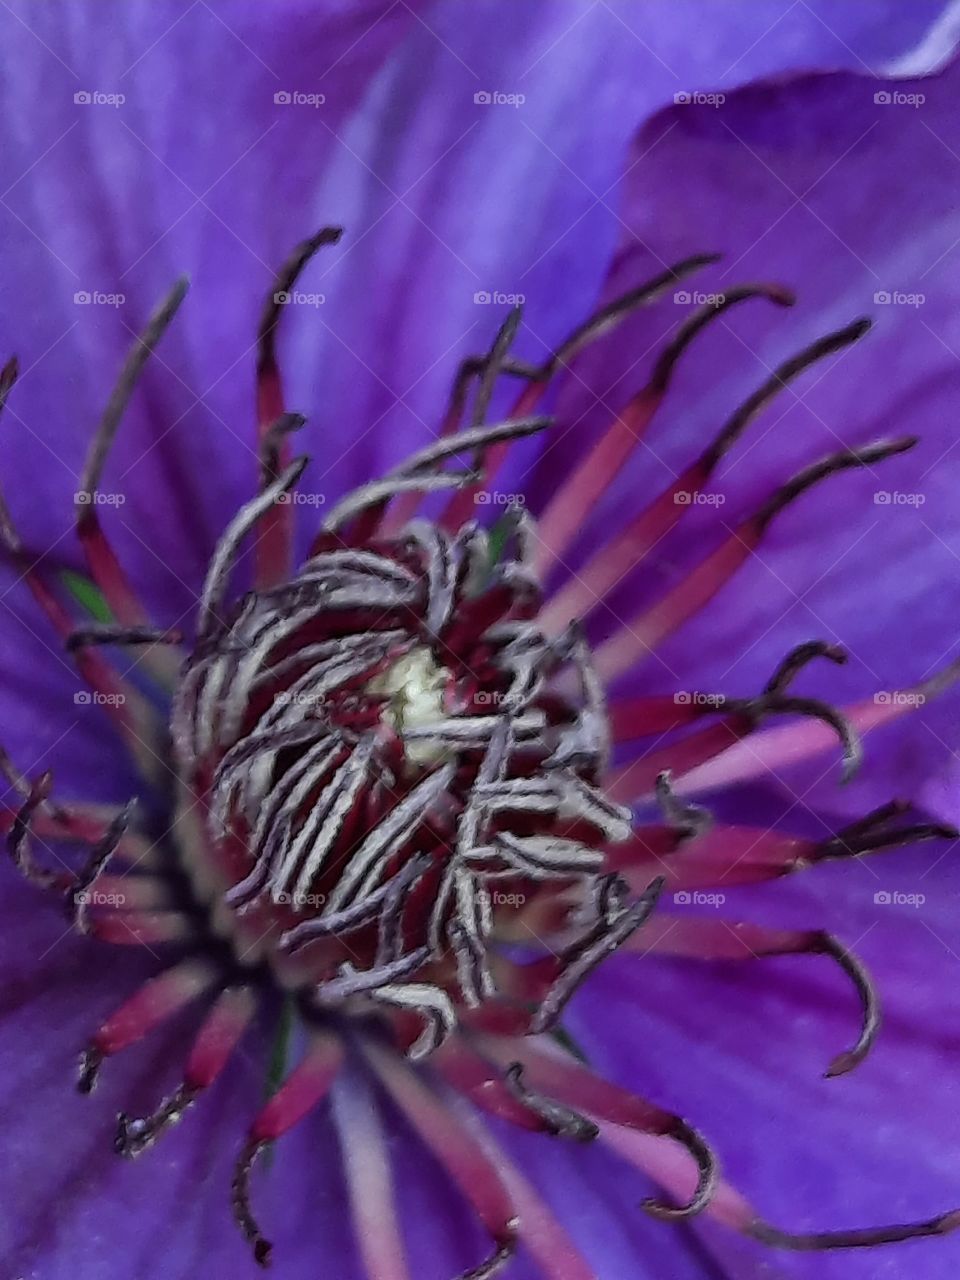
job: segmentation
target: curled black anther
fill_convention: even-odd
[[[34,862],[30,849],[31,826],[36,810],[46,803],[52,787],[52,773],[47,771],[30,785],[24,802],[16,814],[7,839],[7,847],[15,866],[26,879],[44,888],[54,887],[61,879],[58,873],[41,868]]]
[[[821,720],[836,732],[841,743],[843,755],[842,780],[846,782],[854,776],[862,763],[863,751],[859,736],[850,721],[831,705],[818,699],[794,696],[773,695],[760,700],[765,711],[800,715]]]
[[[147,1117],[135,1118],[123,1113],[118,1114],[114,1148],[117,1153],[129,1158],[136,1157],[149,1147],[164,1129],[177,1121],[194,1100],[198,1091],[182,1083],[156,1110]]]
[[[258,328],[257,369],[258,376],[275,368],[275,333],[282,309],[302,270],[321,247],[336,244],[342,236],[342,229],[338,227],[325,227],[314,235],[299,243],[281,267],[273,283],[273,287],[266,299]]]
[[[797,646],[784,657],[762,691],[766,695],[783,693],[803,668],[816,658],[823,657],[838,665],[845,664],[848,656],[842,648],[826,641],[812,640]]]
[[[852,1048],[836,1055],[825,1072],[826,1078],[833,1078],[850,1071],[864,1059],[875,1041],[880,1025],[881,1019],[878,999],[870,977],[860,960],[835,937],[824,932],[816,935],[810,950],[833,958],[853,983],[861,1003],[862,1015],[860,1035]]]
[[[514,1255],[516,1248],[516,1239],[511,1239],[496,1243],[493,1253],[480,1265],[462,1273],[456,1280],[489,1280],[501,1271],[503,1267]]]
[[[905,1224],[892,1224],[881,1227],[806,1233],[785,1232],[757,1218],[746,1227],[747,1234],[767,1245],[798,1251],[816,1251],[846,1248],[866,1248],[918,1238],[945,1235],[960,1227],[960,1210],[955,1209],[936,1217],[920,1222]]]
[[[250,1138],[242,1149],[235,1166],[231,1189],[231,1202],[235,1218],[245,1238],[252,1246],[255,1260],[262,1268],[269,1265],[273,1246],[263,1235],[253,1214],[250,1202],[250,1176],[255,1162],[268,1143],[264,1140]]]
[[[131,646],[161,644],[176,645],[182,643],[183,635],[179,630],[168,630],[145,626],[136,626],[126,627],[107,624],[100,624],[74,630],[65,642],[66,650],[71,653],[84,648],[105,645]]]
[[[686,804],[677,797],[672,789],[670,772],[666,769],[658,775],[655,784],[655,790],[657,801],[667,825],[676,830],[681,840],[691,840],[705,833],[713,824],[713,817],[705,807],[692,804]]]
[[[306,422],[306,417],[300,413],[285,412],[272,422],[263,435],[260,446],[261,487],[268,485],[279,477],[281,466],[281,443],[286,436],[302,428]]]
[[[522,1081],[523,1063],[515,1062],[508,1066],[504,1077],[507,1088],[518,1100],[544,1120],[550,1133],[554,1135],[572,1139],[579,1142],[590,1142],[600,1134],[597,1124],[555,1100],[530,1090]]]
[[[650,1198],[642,1202],[641,1207],[648,1213],[661,1220],[674,1220],[688,1218],[702,1211],[709,1203],[715,1191],[719,1173],[718,1163],[715,1154],[702,1136],[685,1121],[677,1117],[664,1135],[674,1139],[683,1145],[695,1160],[698,1171],[697,1185],[688,1204],[681,1206],[668,1205],[655,1198]]]
[[[937,839],[954,840],[960,838],[960,832],[952,825],[933,822],[924,822],[897,826],[892,824],[908,810],[909,806],[899,801],[892,801],[844,828],[820,844],[817,849],[817,860],[855,856],[894,847]]]
[[[68,903],[74,925],[83,933],[88,932],[87,909],[89,902],[89,891],[116,850],[129,825],[136,803],[132,799],[114,818],[103,837],[93,849],[87,862],[78,875],[68,894]]]
[[[103,1051],[90,1045],[81,1054],[77,1085],[78,1091],[86,1095],[91,1094],[96,1085],[104,1058]]]

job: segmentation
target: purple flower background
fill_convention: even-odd
[[[139,3],[9,4],[0,8],[4,79],[1,315],[24,372],[4,418],[3,486],[28,545],[76,568],[71,504],[90,435],[125,348],[159,295],[185,270],[192,292],[137,393],[104,484],[127,500],[103,519],[129,573],[165,625],[189,620],[212,545],[255,482],[253,347],[260,302],[290,246],[325,222],[345,225],[345,239],[314,262],[299,287],[324,299],[287,308],[281,345],[290,405],[306,414],[311,488],[335,496],[430,438],[458,359],[488,345],[505,308],[475,302],[477,293],[526,297],[521,353],[536,360],[602,300],[691,253],[717,249],[725,258],[690,286],[709,293],[743,280],[781,280],[799,293],[792,312],[753,303],[713,327],[684,359],[664,409],[597,521],[618,521],[663,487],[773,365],[817,336],[865,313],[877,331],[785,394],[728,461],[716,482],[726,526],[801,465],[842,444],[916,430],[921,447],[877,472],[834,481],[783,515],[735,582],[635,677],[640,688],[755,692],[790,645],[816,635],[849,648],[849,668],[826,679],[835,702],[908,687],[956,657],[959,605],[956,410],[960,388],[960,122],[951,26],[940,3],[797,4],[591,3]],[[916,849],[727,897],[727,913],[837,931],[878,975],[887,1022],[872,1056],[848,1079],[823,1081],[821,1071],[855,1016],[845,988],[813,960],[766,960],[754,968],[615,959],[569,1020],[597,1069],[688,1116],[715,1141],[728,1174],[773,1222],[801,1229],[924,1217],[958,1202],[958,878],[946,857]],[[138,959],[93,953],[11,875],[2,894],[0,1273],[49,1280],[253,1274],[224,1196],[239,1134],[263,1087],[260,1064],[243,1059],[196,1112],[140,1162],[120,1162],[111,1151],[112,1115],[175,1081],[179,1036],[130,1052],[90,1101],[72,1092],[73,1057],[91,1027],[150,970]],[[650,1222],[635,1207],[645,1190],[604,1154],[506,1136],[603,1280],[621,1277],[954,1277],[960,1258],[955,1239],[844,1257],[771,1254],[705,1222],[677,1229]],[[125,801],[136,782],[100,713],[74,705],[77,679],[13,571],[5,568],[0,603],[0,706],[5,744],[30,776],[51,766],[62,794]],[[923,796],[951,819],[958,702],[949,696],[869,739],[864,777],[841,791],[833,758],[759,776],[709,801],[720,813],[762,823],[787,810],[796,830],[819,833],[893,795]],[[331,1126],[321,1117],[286,1138],[262,1190],[282,1276],[358,1275]],[[643,375],[685,308],[668,297],[581,361],[558,395],[565,432],[520,454],[502,487],[526,489],[535,511]],[[473,1227],[396,1123],[394,1139],[415,1275],[455,1275]],[[717,541],[717,510],[690,513],[672,553],[613,599],[597,635],[642,596],[673,582]],[[876,907],[874,893],[897,890],[925,895],[924,907]],[[923,504],[876,502],[877,491],[923,495]],[[79,293],[125,296],[121,306],[74,302]],[[522,104],[475,102],[475,94],[522,95]],[[274,100],[283,94],[324,95],[322,106]],[[723,96],[717,104],[674,101],[693,92]],[[123,95],[119,106],[75,95]]]

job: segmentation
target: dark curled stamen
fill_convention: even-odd
[[[450,471],[435,473],[422,473],[374,482],[354,490],[337,504],[323,523],[323,529],[327,532],[335,532],[352,518],[400,493],[411,492],[427,492],[445,489],[462,489],[476,482],[480,478],[475,471]]]
[[[11,517],[4,496],[0,492],[0,538],[10,553],[18,556],[23,549]],[[0,371],[0,414],[5,407],[8,396],[17,379],[19,370],[17,357],[13,356],[5,363]]]
[[[275,333],[284,303],[282,295],[291,291],[304,267],[321,247],[338,243],[342,235],[342,229],[337,227],[325,227],[313,236],[299,243],[289,257],[282,265],[267,296],[258,329],[257,342],[257,373],[259,377],[276,366],[275,347]]]
[[[301,429],[306,423],[306,417],[299,413],[288,412],[280,415],[267,429],[263,436],[260,447],[261,489],[279,477],[280,469],[281,443],[286,436]]]
[[[167,630],[146,626],[135,626],[127,627],[104,624],[91,626],[75,630],[68,638],[65,645],[67,651],[71,653],[83,648],[104,645],[114,645],[131,646],[161,644],[180,645],[183,640],[183,633],[177,630]]]
[[[863,1061],[873,1044],[879,1030],[881,1019],[878,999],[869,975],[859,959],[836,938],[826,932],[817,934],[810,948],[811,952],[827,955],[834,958],[853,983],[857,991],[862,1006],[862,1020],[860,1036],[852,1048],[839,1054],[833,1059],[825,1073],[828,1079],[847,1073]]]
[[[806,642],[791,650],[778,666],[758,697],[746,699],[726,698],[718,709],[729,713],[746,715],[757,724],[768,713],[802,715],[821,720],[837,733],[843,750],[843,766],[842,779],[845,783],[852,778],[862,763],[863,751],[859,736],[851,722],[838,710],[822,700],[785,694],[786,690],[802,669],[816,658],[823,657],[839,665],[847,661],[847,654],[837,646],[818,640]]]
[[[514,1255],[516,1248],[516,1243],[513,1239],[502,1243],[498,1243],[492,1255],[479,1266],[461,1273],[455,1280],[491,1280]]]
[[[847,662],[847,654],[839,647],[824,641],[815,640],[803,643],[791,650],[781,662],[763,689],[765,695],[782,693],[792,682],[801,669],[818,657],[824,657],[840,666]]]
[[[96,1085],[104,1058],[102,1051],[94,1047],[88,1047],[81,1054],[77,1083],[77,1088],[80,1093],[88,1095],[92,1092]]]
[[[675,795],[672,789],[669,771],[663,771],[658,776],[655,783],[655,791],[659,806],[668,826],[677,830],[679,837],[684,840],[696,838],[709,830],[713,823],[713,818],[708,809],[698,805],[686,804]]]
[[[209,565],[201,599],[197,626],[198,642],[207,639],[215,629],[219,632],[226,629],[225,624],[218,616],[239,546],[261,517],[279,497],[287,493],[298,481],[308,462],[306,455],[295,459],[272,484],[240,509],[228,526],[217,545]]]
[[[778,366],[764,383],[736,409],[714,442],[706,452],[703,459],[708,471],[713,469],[748,424],[784,389],[803,372],[818,361],[857,342],[871,328],[868,320],[859,320],[848,326],[824,336]]]
[[[235,1166],[231,1189],[231,1202],[235,1218],[246,1240],[252,1245],[255,1261],[264,1268],[269,1265],[272,1249],[271,1243],[263,1236],[250,1205],[250,1176],[255,1162],[265,1147],[269,1145],[265,1140],[249,1139],[242,1150]]]
[[[79,484],[76,511],[78,523],[91,518],[95,511],[91,499],[98,489],[104,466],[118,427],[143,368],[174,317],[187,291],[189,283],[186,277],[181,277],[150,316],[144,329],[130,349],[91,443]]]
[[[847,1248],[864,1248],[918,1238],[945,1235],[960,1227],[960,1210],[955,1209],[929,1220],[907,1224],[893,1224],[883,1227],[808,1233],[792,1233],[781,1230],[757,1219],[746,1227],[747,1234],[767,1245],[798,1251],[814,1251]]]
[[[684,1120],[676,1117],[664,1134],[682,1144],[694,1158],[699,1173],[695,1192],[686,1206],[671,1206],[655,1198],[648,1198],[641,1203],[641,1207],[648,1213],[661,1220],[678,1220],[696,1215],[708,1205],[715,1192],[719,1174],[718,1162],[715,1154],[700,1134]]]
[[[662,292],[681,279],[701,268],[719,261],[720,254],[696,254],[671,266],[652,279],[626,293],[600,309],[587,321],[573,331],[541,368],[541,377],[546,379],[567,363],[584,347],[606,332],[614,328],[632,310],[656,299]]]
[[[566,1004],[585,979],[601,962],[616,951],[649,917],[663,888],[664,877],[656,877],[636,901],[626,906],[621,905],[626,887],[621,877],[611,874],[600,878],[596,889],[599,920],[586,934],[563,953],[560,972],[530,1020],[530,1033],[537,1034],[554,1026]]]
[[[862,744],[852,724],[839,712],[827,703],[816,699],[796,696],[767,695],[760,700],[764,711],[768,711],[799,715],[819,719],[835,730],[840,740],[843,752],[842,781],[848,782],[859,769],[863,756]]]
[[[60,878],[57,873],[40,868],[34,862],[30,852],[30,828],[36,810],[46,802],[52,786],[52,773],[48,770],[31,785],[28,794],[16,815],[7,838],[7,848],[18,871],[33,883],[47,889],[57,884]]]
[[[680,326],[671,342],[665,347],[655,365],[649,383],[650,390],[656,394],[663,394],[667,389],[676,366],[680,358],[700,332],[725,311],[741,302],[755,298],[765,298],[778,305],[786,307],[794,305],[795,296],[788,288],[775,284],[741,285],[718,296],[716,301],[700,309]]]
[[[522,306],[514,306],[500,328],[489,353],[485,360],[470,417],[468,427],[478,427],[485,422],[497,380],[503,370],[503,364],[516,337],[522,318]],[[480,464],[477,458],[475,465]]]
[[[565,1105],[531,1090],[522,1083],[523,1063],[515,1062],[509,1065],[505,1073],[505,1084],[514,1097],[544,1120],[550,1133],[554,1135],[572,1139],[579,1142],[588,1142],[594,1140],[600,1132],[596,1124]]]
[[[889,824],[901,815],[910,807],[894,800],[844,828],[817,847],[817,860],[856,856],[910,843],[917,843],[937,839],[954,840],[960,838],[960,833],[954,826],[938,823],[917,823],[897,827]]]
[[[129,1158],[138,1156],[151,1145],[165,1127],[176,1122],[197,1096],[197,1090],[182,1083],[149,1117],[133,1118],[124,1113],[118,1114],[114,1148],[117,1153]]]
[[[803,469],[771,496],[754,518],[756,525],[762,530],[790,503],[823,479],[847,469],[869,467],[888,458],[908,451],[916,445],[919,437],[909,436],[890,441],[879,442],[862,448],[839,451]]]
[[[129,824],[137,801],[131,800],[113,820],[100,842],[95,846],[87,863],[80,872],[69,893],[69,903],[73,924],[82,933],[88,933],[88,919],[89,891],[114,853]]]
[[[434,467],[440,462],[463,453],[472,448],[478,451],[497,443],[504,443],[543,431],[552,425],[552,418],[540,415],[521,419],[511,419],[495,424],[479,424],[440,440],[413,454],[387,475],[386,480],[404,476],[412,476]]]

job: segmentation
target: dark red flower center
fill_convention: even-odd
[[[433,1011],[422,1052],[454,1025],[453,1000],[474,1006],[497,991],[491,945],[499,926],[538,895],[560,899],[587,928],[618,918],[614,877],[603,874],[603,844],[630,836],[629,811],[609,802],[595,786],[607,761],[608,731],[602,697],[577,628],[549,642],[534,623],[541,596],[532,573],[527,519],[512,512],[504,551],[492,565],[489,537],[473,522],[452,536],[428,521],[416,521],[399,537],[350,547],[333,528],[323,534],[295,579],[279,588],[247,596],[220,618],[219,604],[231,561],[229,533],[208,580],[201,634],[177,692],[173,724],[185,808],[201,807],[206,840],[185,843],[184,862],[200,892],[217,899],[216,918],[232,935],[238,958],[250,964],[266,961],[288,987],[308,989],[316,1005],[339,1005],[354,996],[407,1005],[411,977],[418,979],[421,1012]],[[569,697],[557,692],[555,677],[565,664],[576,674]]]

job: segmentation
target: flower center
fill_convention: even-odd
[[[568,917],[607,929],[620,917],[620,890],[603,870],[602,844],[629,836],[629,814],[596,791],[607,751],[606,715],[585,647],[575,631],[549,642],[533,622],[540,599],[519,517],[493,570],[485,534],[471,523],[455,534],[416,520],[398,537],[351,547],[325,534],[293,581],[221,610],[216,575],[229,569],[229,541],[207,585],[208,610],[176,696],[173,729],[184,796],[180,813],[201,812],[184,851],[185,866],[213,904],[214,918],[244,963],[266,963],[282,983],[326,1008],[362,999],[406,1001],[413,987],[453,1021],[453,1002],[474,1006],[496,993],[496,948],[526,910],[554,902],[561,927]],[[578,672],[583,703],[558,692],[553,677],[566,665]]]
[[[444,715],[444,692],[451,678],[450,671],[438,665],[431,650],[424,646],[418,646],[395,662],[367,685],[367,695],[374,698],[384,697],[389,699],[381,717],[401,738],[406,728],[420,728],[440,721]],[[450,752],[440,744],[413,740],[406,745],[406,756],[413,766],[426,766],[446,758]]]

